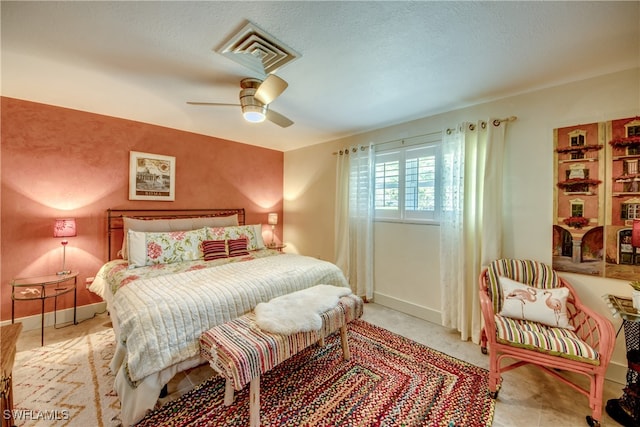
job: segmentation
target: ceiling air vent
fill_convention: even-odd
[[[241,30],[230,38],[217,52],[256,72],[263,74],[268,74],[273,73],[285,65],[301,56],[301,55],[249,21]]]

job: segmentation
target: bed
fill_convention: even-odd
[[[332,263],[300,255],[282,253],[264,246],[261,224],[245,224],[244,209],[219,209],[140,211],[110,209],[107,213],[109,261],[101,267],[89,289],[105,300],[111,317],[116,338],[116,350],[110,366],[116,375],[114,387],[121,401],[121,421],[126,427],[139,420],[155,405],[161,390],[176,373],[206,363],[199,355],[198,339],[202,332],[251,311],[257,304],[285,294],[320,284],[348,286],[342,271]]]

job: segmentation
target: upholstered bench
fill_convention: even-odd
[[[227,407],[233,402],[234,390],[241,390],[248,382],[250,386],[249,394],[250,404],[250,426],[255,427],[260,426],[260,376],[316,342],[323,346],[325,337],[340,329],[343,356],[346,361],[351,357],[347,339],[347,324],[353,320],[360,318],[363,312],[363,300],[354,295],[348,295],[340,298],[337,306],[320,314],[322,321],[322,328],[318,331],[300,332],[289,335],[275,334],[261,330],[255,323],[255,314],[251,312],[233,320],[209,329],[200,338],[200,354],[210,363],[211,367],[225,378],[225,390],[224,403]]]

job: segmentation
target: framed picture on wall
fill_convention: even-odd
[[[129,200],[175,201],[175,157],[162,155],[131,151],[130,156]]]
[[[633,240],[634,232],[640,234],[640,117],[628,117],[599,122],[577,124],[554,129],[554,182],[553,267],[557,270],[625,280],[636,280],[640,275],[640,238]]]

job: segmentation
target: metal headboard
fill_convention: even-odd
[[[203,209],[107,209],[108,252],[109,260],[113,259],[112,251],[115,234],[123,234],[123,216],[139,219],[168,219],[185,218],[208,217],[213,217],[237,215],[239,225],[245,225],[245,212],[244,208],[219,209],[209,209],[207,208]]]

